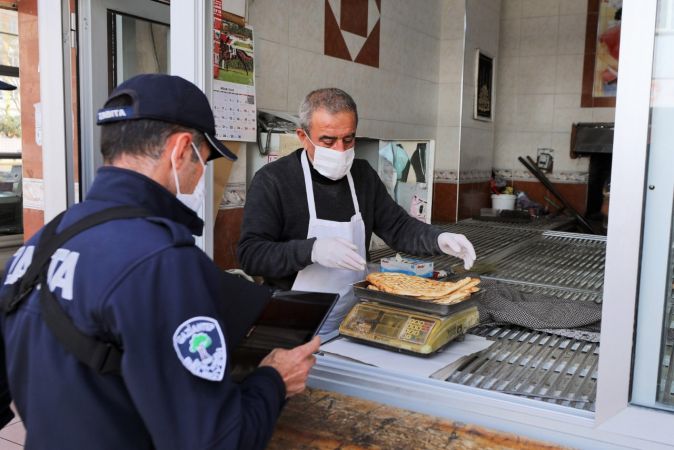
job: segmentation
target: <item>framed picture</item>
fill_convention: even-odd
[[[581,103],[581,107],[615,107],[615,98],[618,80],[618,68],[622,4],[622,0],[588,0],[587,22]]]
[[[494,58],[479,50],[476,50],[475,67],[475,89],[473,118],[477,120],[489,121],[493,121],[494,93]]]

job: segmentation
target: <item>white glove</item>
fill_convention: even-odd
[[[317,238],[312,248],[311,259],[313,263],[319,264],[325,267],[361,271],[365,269],[366,262],[357,252],[358,247],[352,243],[342,238]]]
[[[464,263],[464,267],[467,271],[472,266],[476,258],[476,254],[471,242],[463,235],[446,232],[438,235],[438,244],[440,248],[444,253],[463,259]]]

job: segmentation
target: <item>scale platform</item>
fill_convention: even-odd
[[[448,316],[444,316],[395,307],[374,302],[360,302],[353,307],[339,327],[340,334],[373,345],[382,346],[389,349],[427,356],[435,352],[451,341],[462,336],[465,332],[479,323],[478,310],[476,306],[470,306]]]

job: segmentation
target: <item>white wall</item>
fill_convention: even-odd
[[[583,182],[587,180],[588,158],[571,159],[569,156],[571,125],[575,122],[613,122],[614,108],[580,108],[587,7],[587,0],[502,0],[498,70],[497,74],[494,166],[498,172],[509,178],[526,179],[531,177],[516,157],[528,155],[536,157],[538,147],[554,148],[554,168],[550,178],[560,181]]]
[[[494,123],[474,119],[473,114],[475,98],[475,59],[477,49],[494,58],[498,64],[499,35],[501,0],[468,0],[466,8],[466,41],[464,59],[463,97],[462,117],[460,169],[459,182],[472,182],[485,181],[489,179],[493,165],[494,135]]]
[[[460,88],[463,50],[464,0],[382,0],[379,69],[324,55],[324,0],[249,0],[249,22],[254,27],[256,46],[256,76],[257,108],[295,114],[303,97],[312,89],[331,86],[342,88],[353,96],[358,105],[360,119],[358,135],[388,139],[436,139],[436,169],[458,170]]]
[[[465,30],[465,0],[443,0],[440,41],[437,118],[437,133],[435,165],[435,180],[441,182],[451,182],[456,181],[458,172],[460,147],[461,127],[461,103],[463,72],[463,61]]]

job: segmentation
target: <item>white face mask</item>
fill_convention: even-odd
[[[173,165],[172,169],[176,187],[177,194],[176,195],[177,199],[194,211],[197,212],[202,205],[205,194],[205,176],[206,166],[199,152],[194,143],[191,143],[192,147],[196,154],[203,168],[202,174],[196,186],[191,194],[181,193],[179,181],[175,167],[175,154],[177,147],[172,150],[171,161]]]
[[[313,167],[322,175],[333,180],[338,180],[344,177],[350,171],[355,155],[353,148],[343,151],[334,150],[326,147],[317,146],[307,135],[307,139],[313,144],[315,149],[313,159]]]

